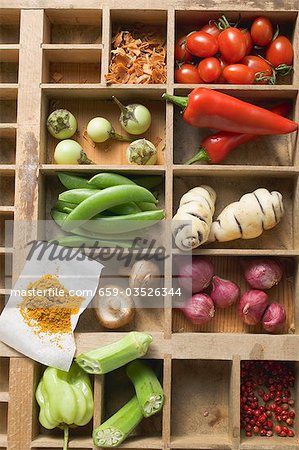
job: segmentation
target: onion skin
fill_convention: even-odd
[[[213,301],[215,306],[223,309],[228,307],[235,303],[238,299],[240,295],[240,288],[236,284],[229,280],[223,279],[215,275],[212,280],[212,290],[210,295]]]
[[[195,295],[194,295],[184,303],[184,305],[180,308],[181,310],[187,318],[189,320],[196,325],[202,325],[208,322],[213,318],[215,313],[215,309],[214,304],[212,300],[207,294],[200,293]]]
[[[267,308],[262,320],[263,327],[267,332],[271,333],[275,333],[279,332],[285,323],[286,321],[286,315],[285,308],[280,304],[276,303],[272,303]]]
[[[244,275],[247,282],[252,288],[266,290],[271,288],[279,283],[282,277],[282,268],[278,261],[273,259],[265,258],[260,258],[245,262],[245,268]]]
[[[192,260],[188,257],[177,258],[178,280],[180,287],[193,294],[201,292],[209,286],[214,275],[214,267],[211,261],[208,257],[194,256],[193,255]]]
[[[244,322],[248,325],[257,325],[262,319],[264,313],[269,303],[268,299],[268,295],[264,292],[260,290],[249,290],[243,294],[240,300],[239,307],[239,311],[240,315]]]

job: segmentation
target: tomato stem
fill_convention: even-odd
[[[192,158],[185,162],[186,165],[190,165],[198,161],[205,162],[211,162],[211,160],[205,148],[204,147],[200,147],[199,152],[196,153]]]
[[[188,97],[184,97],[176,96],[165,93],[162,96],[162,98],[175,104],[180,107],[184,110],[187,107],[189,99]]]

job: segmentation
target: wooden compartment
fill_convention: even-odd
[[[231,374],[232,366],[230,361],[202,360],[173,360],[172,365],[171,424],[171,444],[173,448],[179,448],[184,445],[184,448],[200,449],[217,444],[217,448],[230,448],[231,444],[230,431],[230,397],[232,394],[230,387]]]
[[[110,9],[110,38],[107,42],[109,50],[109,64],[111,57],[111,41],[117,32],[124,30],[125,31],[134,31],[137,38],[139,29],[142,32],[147,29],[152,30],[165,37],[165,45],[166,47],[167,35],[167,10],[156,9],[148,10],[134,8],[136,9]]]
[[[20,13],[20,9],[9,9],[3,8],[0,12],[0,44],[18,44],[19,42]]]
[[[278,449],[294,450],[298,448],[299,438],[298,440],[299,426],[298,415],[297,413],[298,409],[295,405],[293,408],[296,413],[296,416],[294,420],[294,425],[291,427],[287,427],[294,431],[295,435],[294,437],[290,437],[282,438],[276,435],[271,437],[263,437],[255,435],[246,438],[244,430],[241,430],[240,450],[257,450],[261,448]],[[298,382],[299,366],[298,361],[284,361],[290,363],[294,366],[295,374],[295,384],[294,388],[291,388],[292,397],[297,405],[298,399],[298,392],[299,380]],[[273,420],[274,424],[277,424],[274,418]],[[261,400],[260,405],[264,404]],[[282,421],[283,426],[286,424]]]
[[[12,247],[13,243],[13,216],[10,212],[6,212],[2,213],[0,211],[0,247]]]
[[[174,214],[178,207],[179,201],[183,194],[192,188],[204,184],[209,185],[214,188],[217,194],[216,207],[214,218],[215,220],[224,207],[232,202],[237,201],[246,193],[252,192],[257,189],[262,187],[272,191],[278,191],[282,193],[285,210],[285,214],[280,223],[273,229],[265,231],[262,235],[255,239],[242,240],[242,239],[226,242],[217,242],[205,245],[195,251],[200,252],[202,248],[217,249],[269,249],[294,249],[294,219],[295,215],[294,204],[294,198],[296,191],[295,177],[289,176],[281,175],[280,179],[268,176],[261,176],[252,172],[247,178],[235,172],[233,177],[228,172],[224,173],[220,176],[200,176],[200,172],[197,177],[176,177],[174,183]]]
[[[298,18],[296,11],[263,11],[262,13],[259,11],[250,11],[242,8],[243,4],[238,11],[230,10],[223,11],[223,10],[214,11],[209,9],[209,6],[205,11],[191,10],[180,10],[176,11],[175,35],[176,41],[181,37],[193,31],[197,31],[211,20],[211,21],[216,20],[224,14],[229,21],[230,22],[234,23],[238,22],[240,27],[246,28],[250,28],[252,21],[257,17],[262,15],[265,16],[272,22],[274,31],[276,26],[278,26],[280,34],[288,37],[294,45],[295,39],[295,31]],[[292,74],[286,77],[279,77],[278,84],[292,84],[293,77]]]
[[[140,90],[142,89],[128,91],[124,89],[119,90],[107,89],[104,91],[99,91],[95,94],[98,98],[91,97],[87,98],[87,94],[83,93],[84,97],[78,99],[77,92],[68,92],[71,97],[69,98],[58,93],[50,91],[53,96],[49,96],[47,104],[41,125],[43,131],[44,129],[47,116],[54,110],[58,108],[65,108],[70,110],[75,116],[78,122],[78,132],[72,137],[81,144],[90,159],[95,163],[110,169],[115,165],[119,165],[124,166],[128,165],[126,158],[126,152],[129,142],[122,142],[111,139],[101,144],[95,144],[86,135],[86,128],[89,121],[95,117],[105,117],[110,121],[116,132],[125,136],[129,136],[121,127],[119,121],[120,111],[118,107],[111,99],[112,94],[116,96],[125,104],[141,103],[148,107],[152,114],[152,123],[150,128],[143,136],[136,136],[136,139],[144,137],[152,142],[157,146],[158,154],[157,165],[163,165],[165,161],[166,129],[166,108],[165,104],[161,98],[163,91],[158,90],[148,95],[147,90]],[[42,143],[41,153],[41,162],[53,163],[53,154],[58,141],[46,133],[45,139]],[[138,165],[130,167],[138,169]]]
[[[7,253],[0,253],[0,291],[2,292],[7,289],[11,289],[12,285],[12,255],[13,254],[5,252]]]
[[[59,44],[97,44],[101,43],[102,37],[102,11],[99,9],[56,9],[55,8],[45,10],[45,18],[44,43]]]
[[[15,100],[0,100],[0,125],[6,124],[9,123],[14,123],[16,122],[17,112],[17,101]]]
[[[263,329],[262,325],[252,326],[245,325],[239,315],[238,307],[239,301],[227,309],[216,308],[215,315],[211,321],[204,325],[194,325],[177,309],[173,309],[173,323],[172,327],[174,333],[198,332],[211,333],[242,333],[267,334]],[[294,258],[279,258],[284,271],[282,280],[278,285],[267,291],[270,303],[275,302],[282,304],[285,308],[287,316],[286,324],[280,334],[298,334],[298,324],[295,324],[295,320],[296,278],[298,267],[298,261]],[[241,290],[241,295],[250,288],[244,278],[242,262],[249,261],[256,258],[226,256],[220,257],[211,256],[211,260],[215,268],[215,275],[232,281],[239,285]],[[182,290],[183,294],[182,299],[190,296]],[[174,274],[174,282],[178,286],[177,280]],[[173,274],[178,273],[174,267]],[[209,292],[211,288],[207,288],[206,292]],[[174,266],[176,259],[174,255]]]
[[[18,44],[14,45],[8,45],[4,46],[0,45],[0,83],[18,83],[18,59],[19,53]]]
[[[5,206],[13,206],[14,204],[15,187],[14,185],[15,181],[14,176],[3,174],[1,172],[0,177],[0,188],[1,194],[0,207]]]
[[[64,83],[68,84],[73,83],[99,83],[101,76],[100,70],[101,60],[101,44],[78,44],[74,46],[67,44],[43,44],[44,59],[43,82],[46,83]]]
[[[297,136],[296,132],[288,135],[262,136],[253,141],[243,145],[233,151],[221,164],[228,165],[263,166],[292,166],[298,153]],[[174,109],[174,164],[183,164],[199,151],[202,140],[209,135],[216,133],[216,131],[211,129],[198,129],[191,127],[185,123],[180,112],[180,108],[175,106]],[[294,121],[296,112],[299,106],[299,99],[293,91],[255,91],[251,90],[245,91],[234,91],[229,89],[221,92],[232,95],[259,106],[270,108],[277,105],[285,102],[290,104],[291,109],[289,117]],[[176,95],[187,95],[190,91],[183,89],[176,89]],[[197,162],[193,167],[199,168],[206,163]]]
[[[9,128],[0,129],[0,150],[1,148],[0,157],[0,164],[15,164],[16,154],[16,141],[15,130],[14,128],[8,129]]]

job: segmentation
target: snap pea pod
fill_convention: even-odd
[[[102,191],[98,190],[93,190],[89,188],[88,189],[84,188],[84,189],[79,188],[77,189],[73,189],[66,191],[65,191],[60,194],[59,193],[58,199],[69,203],[73,203],[77,205],[88,198]]]
[[[121,185],[135,185],[136,183],[128,178],[122,175],[114,173],[103,172],[95,175],[88,182],[89,186],[94,186],[99,189],[103,189],[114,186]]]
[[[156,210],[154,211],[146,211],[134,214],[109,217],[95,218],[86,222],[82,224],[82,228],[89,231],[108,234],[113,233],[125,233],[137,230],[148,227],[156,223],[164,218],[164,210]]]
[[[157,210],[157,206],[155,204],[147,202],[138,202],[138,206],[141,210],[142,211],[150,211]]]
[[[105,241],[106,240],[115,240],[115,242],[121,241],[125,238],[127,243],[130,239],[131,244],[138,237],[136,232],[128,233],[127,231],[125,237],[122,233],[112,234],[97,233],[89,230],[83,229],[82,226],[74,229],[71,233],[90,238],[97,239]],[[67,214],[56,210],[52,210],[51,215],[54,221],[60,226],[67,216]],[[134,246],[139,246],[137,241]],[[143,229],[143,237],[145,232]]]
[[[106,211],[112,214],[120,215],[125,214],[132,214],[142,211],[134,202],[130,202],[125,204],[116,206]],[[63,200],[58,200],[53,207],[59,211],[68,213],[77,206],[80,202],[76,203],[71,203],[67,201]],[[85,194],[83,191],[81,194],[79,192],[77,198],[78,200],[82,194],[82,201]],[[152,204],[144,202],[146,208],[150,209]],[[86,199],[89,196],[94,194],[94,190],[90,190],[90,195],[86,195]],[[155,204],[153,209],[156,209]]]
[[[62,225],[62,229],[65,231],[70,231],[77,227],[76,221],[80,221],[81,225],[96,215],[112,207],[132,201],[142,201],[156,203],[157,201],[151,192],[142,187],[134,185],[122,185],[120,186],[115,186],[108,188],[96,193],[83,201],[68,215]],[[71,203],[73,202],[72,197],[68,198]]]
[[[94,187],[88,184],[88,180],[78,175],[74,174],[61,172],[57,172],[57,175],[60,181],[67,189],[86,188],[92,189]]]
[[[59,236],[49,241],[49,242],[60,246],[74,248],[86,247],[87,248],[115,248],[116,246],[124,248],[129,248],[132,246],[132,242],[128,241],[104,241],[97,239],[88,238],[84,236],[77,235],[73,235],[65,236]]]
[[[147,175],[142,176],[139,176],[133,177],[133,180],[136,184],[146,188],[147,189],[151,189],[161,184],[162,180],[162,176],[158,175]]]

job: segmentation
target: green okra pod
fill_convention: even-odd
[[[112,416],[93,431],[93,441],[96,446],[104,448],[111,448],[119,446],[130,434],[142,420],[143,414],[136,396],[135,396]]]
[[[81,202],[65,219],[62,225],[62,229],[65,231],[70,231],[100,213],[112,207],[132,201],[142,201],[156,203],[157,201],[151,192],[139,186],[133,185],[123,185],[104,189]],[[71,198],[68,201],[73,202]],[[80,220],[80,224],[76,223]]]
[[[91,374],[105,374],[125,365],[130,362],[145,355],[152,340],[152,336],[148,334],[139,332],[131,332],[118,341],[100,348],[81,354],[75,359],[77,363],[82,369]]]
[[[138,401],[142,410],[144,417],[149,417],[157,413],[162,409],[164,401],[164,396],[163,389],[157,377],[152,369],[145,363],[139,360],[131,362],[127,367],[126,372],[128,376],[134,385]]]

